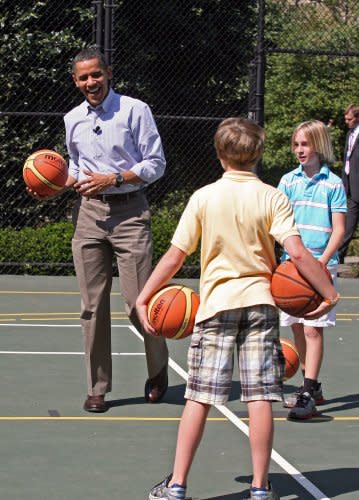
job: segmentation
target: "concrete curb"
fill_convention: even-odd
[[[344,260],[344,264],[340,264],[338,267],[338,277],[345,278],[359,278],[359,257],[355,256],[347,256]]]

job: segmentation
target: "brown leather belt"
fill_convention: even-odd
[[[103,202],[103,203],[120,202],[125,202],[135,198],[139,196],[142,194],[142,190],[135,190],[137,191],[133,191],[125,193],[120,193],[114,194],[116,193],[108,194],[100,194],[96,195],[95,199],[97,199]]]

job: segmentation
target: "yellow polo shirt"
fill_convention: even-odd
[[[182,215],[172,239],[172,244],[189,255],[195,251],[201,239],[201,250],[200,306],[196,318],[196,323],[213,316],[220,311],[261,304],[274,304],[270,289],[271,276],[276,266],[274,246],[275,240],[281,245],[288,236],[300,234],[295,224],[292,209],[288,198],[276,188],[264,183],[253,172],[232,171],[224,173],[221,179],[198,190],[192,195]]]

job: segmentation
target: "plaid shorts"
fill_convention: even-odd
[[[216,316],[197,324],[192,335],[188,355],[188,366],[189,372],[185,398],[212,405],[226,404],[230,392],[234,365],[234,348],[236,344],[241,386],[241,401],[247,402],[257,400],[282,401],[282,397],[284,366],[284,360],[279,340],[279,320],[277,308],[269,305],[260,305],[219,312]]]

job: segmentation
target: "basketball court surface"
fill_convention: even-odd
[[[0,469],[0,499],[10,500],[146,500],[150,488],[172,470],[177,430],[184,403],[183,397],[186,380],[186,357],[189,339],[168,342],[170,353],[169,388],[162,404],[145,404],[143,389],[147,374],[142,337],[128,322],[116,277],[113,282],[112,304],[113,318],[112,348],[113,354],[113,391],[107,398],[111,406],[105,414],[89,414],[82,409],[86,393],[85,374],[79,317],[80,301],[76,280],[72,277],[4,276],[0,277],[1,310],[0,315],[0,360],[1,390],[0,431],[2,454]],[[359,391],[358,387],[359,325],[359,280],[339,278],[339,290],[343,298],[338,306],[337,327],[325,330],[325,354],[321,375],[326,405],[317,408],[321,413],[312,420],[301,422],[286,420],[287,411],[278,403],[274,404],[275,418],[275,440],[270,470],[272,483],[282,499],[291,500],[359,499]],[[236,370],[230,400],[226,406],[213,408],[210,413],[204,436],[190,473],[187,495],[194,500],[237,500],[247,498],[251,477],[246,406],[239,401],[239,384]],[[285,384],[285,393],[292,393],[300,383],[299,373]],[[197,290],[197,280],[174,280]],[[281,336],[292,339],[290,329],[282,329]]]

